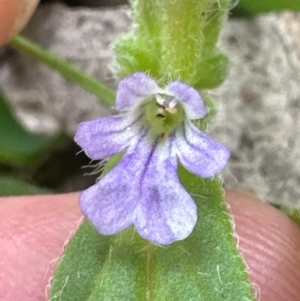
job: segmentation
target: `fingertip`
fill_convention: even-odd
[[[78,204],[78,193],[61,195],[33,196],[14,197],[4,198],[0,199],[0,237],[1,241],[0,256],[0,295],[7,301],[24,300],[22,301],[39,300],[46,300],[46,287],[52,274],[56,261],[61,254],[65,245],[78,225],[81,219],[81,213]]]
[[[0,291],[6,301],[25,300],[46,300],[45,289],[53,272],[55,262],[62,253],[63,247],[74,232],[81,219],[81,214],[78,204],[78,193],[73,194],[26,197],[11,197],[0,200],[0,237],[1,241],[0,258]],[[229,191],[225,194],[231,210],[234,216],[235,228],[239,242],[239,249],[249,269],[249,277],[259,295],[258,301],[298,301],[300,293],[299,283],[300,279],[300,274],[297,268],[300,264],[300,228],[281,212],[249,195]]]
[[[262,202],[253,196],[236,192],[228,191],[226,197],[234,216],[235,228],[238,239],[239,249],[249,269],[249,277],[254,286],[259,296],[259,301],[299,301],[300,291],[300,273],[298,268],[294,268],[300,266],[300,228],[283,213],[266,203]]]
[[[0,3],[0,47],[10,40],[13,36],[19,33],[25,26],[28,22],[30,18],[37,6],[40,0],[1,0]]]

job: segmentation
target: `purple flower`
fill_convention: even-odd
[[[190,120],[205,117],[207,110],[201,97],[195,89],[179,81],[170,82],[163,90],[149,75],[139,72],[129,76],[121,81],[117,90],[116,103],[116,109],[121,112],[117,115],[84,122],[78,125],[75,140],[92,160],[104,159],[120,152],[124,153],[122,160],[107,174],[93,186],[82,192],[80,199],[80,205],[84,215],[96,228],[99,232],[105,235],[112,235],[132,225],[142,237],[154,243],[165,245],[185,238],[192,232],[197,220],[197,208],[192,198],[179,182],[177,174],[178,161],[191,172],[201,177],[208,178],[213,176],[221,171],[227,163],[229,156],[229,150],[200,131]]]

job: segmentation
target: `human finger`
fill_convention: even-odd
[[[237,234],[239,245],[239,249],[248,266],[249,277],[254,286],[259,300],[264,301],[300,301],[300,295],[300,227],[290,220],[285,214],[266,203],[264,203],[250,195],[229,191],[226,194],[227,199],[234,217],[235,229]]]
[[[36,8],[38,4],[39,0],[0,0],[0,46],[4,45],[7,42],[15,35],[21,31],[27,23]]]
[[[46,287],[52,274],[55,263],[62,251],[65,244],[78,225],[81,218],[81,214],[77,203],[78,193],[61,195],[7,198],[0,202],[0,235],[2,248],[0,252],[0,292],[5,294],[5,301],[13,301],[22,299],[23,301],[36,300],[46,300]],[[300,275],[295,267],[300,265],[299,251],[300,245],[300,231],[298,226],[291,221],[282,213],[270,206],[250,196],[235,192],[227,192],[226,197],[234,217],[235,228],[239,243],[239,248],[244,259],[249,268],[249,277],[260,296],[260,301],[297,301],[300,294],[300,289],[297,284],[300,280]]]

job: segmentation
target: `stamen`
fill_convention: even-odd
[[[156,106],[161,109],[165,109],[165,107],[157,102],[156,101]]]
[[[178,99],[169,95],[164,95],[156,94],[155,96],[156,100],[156,104],[158,107],[163,109],[171,114],[175,114],[177,113],[177,109],[175,108],[179,101]]]
[[[178,99],[174,98],[172,100],[171,98],[171,102],[170,100],[168,107],[171,109],[174,109],[178,103]]]
[[[176,114],[177,112],[177,108],[176,107],[174,108],[165,108],[165,111],[169,112],[171,114]]]
[[[162,106],[164,109],[164,104],[165,100],[160,94],[156,94],[155,97],[156,100],[158,104]]]

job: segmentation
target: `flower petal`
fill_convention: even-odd
[[[175,138],[176,152],[182,165],[187,169],[193,173],[205,178],[211,177],[220,172],[226,165],[230,156],[230,151],[229,149],[203,133],[189,121],[185,121],[184,125],[178,128],[175,133]]]
[[[109,117],[104,117],[99,119],[83,122],[78,125],[74,139],[77,144],[83,149],[87,156],[94,160],[97,160],[105,158],[122,151],[129,145],[133,137],[137,136],[139,132],[138,121],[138,117],[128,114],[121,114]]]
[[[177,171],[177,159],[175,155],[171,155],[171,144],[166,142],[163,144],[157,144],[149,160],[145,171],[139,185],[141,191],[140,202],[136,210],[137,217],[134,223],[137,231],[141,236],[154,243],[164,245],[170,244],[176,241],[185,239],[192,232],[197,220],[197,208],[195,203],[191,197],[182,186],[178,180]]]
[[[177,176],[177,160],[175,155],[169,157],[169,149],[164,145],[156,145],[154,148],[154,142],[149,141],[148,137],[144,137],[140,142],[137,142],[134,148],[130,147],[119,164],[101,180],[96,184],[82,193],[80,199],[80,206],[85,216],[89,219],[99,232],[105,235],[111,235],[123,230],[132,224],[134,224],[138,233],[146,239],[154,243],[164,245],[186,238],[192,231],[197,219],[197,209],[195,203],[179,182]]]
[[[135,152],[135,147],[139,142],[137,141],[136,145],[132,145],[124,156],[120,163],[107,174],[97,183],[91,187],[83,191],[80,196],[80,206],[84,215],[95,227],[99,232],[105,235],[111,235],[119,232],[132,225],[136,218],[136,214],[135,210],[140,200],[139,179],[141,178],[143,171],[143,167],[151,152],[151,147],[147,146],[138,153]]]
[[[127,170],[130,166],[131,156],[126,156],[114,169],[105,176],[99,182],[82,192],[80,196],[80,206],[84,215],[95,227],[99,232],[105,235],[110,235],[115,234],[123,230],[133,224],[135,217],[135,208],[139,200],[137,191],[133,190],[131,185],[133,178],[130,178],[131,173],[131,171]]]
[[[121,80],[118,86],[116,97],[116,103],[115,107],[118,111],[131,109],[135,107],[148,96],[157,93],[161,92],[161,88],[156,84],[155,80],[150,77],[150,76],[146,74],[141,72],[137,72]]]
[[[180,100],[182,105],[183,105],[187,115],[188,119],[198,119],[203,117],[207,114],[207,110],[205,105],[198,91],[186,84],[181,82],[182,81],[175,81],[170,83],[166,86],[165,90],[167,93],[172,95],[179,100]]]

